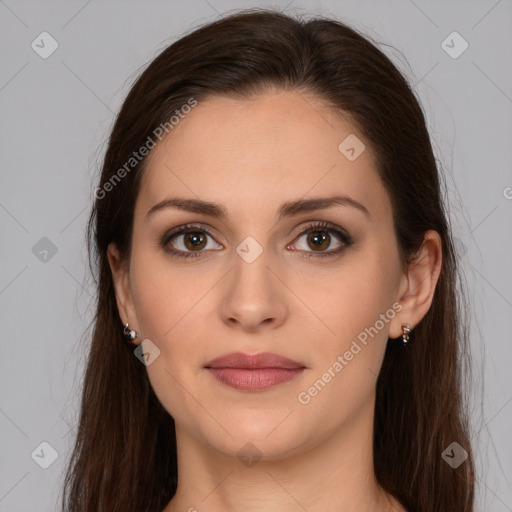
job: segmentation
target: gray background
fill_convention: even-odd
[[[512,0],[470,1],[324,1],[261,3],[219,0],[101,2],[0,1],[0,33],[2,61],[0,72],[1,141],[0,174],[0,336],[0,457],[0,512],[57,510],[63,471],[75,432],[78,395],[88,340],[83,334],[92,317],[93,293],[86,263],[84,231],[98,168],[112,122],[133,77],[165,46],[188,31],[233,9],[255,6],[278,7],[286,12],[331,15],[396,48],[381,46],[413,83],[426,112],[437,158],[445,171],[457,244],[464,265],[473,310],[471,328],[475,362],[474,431],[473,440],[479,461],[478,510],[498,512],[512,511],[512,441],[512,389],[510,321],[512,317],[512,174],[510,152],[512,133]],[[45,30],[59,43],[56,51],[44,60],[30,45]],[[455,30],[470,44],[462,55],[452,59],[441,43]],[[51,462],[51,450],[41,443],[48,442],[59,455],[46,470],[38,465]],[[448,40],[453,52],[461,49],[462,40]],[[51,47],[45,38],[45,52]]]

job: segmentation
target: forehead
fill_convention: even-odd
[[[263,94],[248,100],[222,96],[215,96],[199,102],[152,151],[141,185],[139,202],[145,210],[168,195],[194,197],[231,206],[233,215],[249,216],[251,211],[280,204],[286,199],[342,193],[363,202],[377,215],[385,215],[390,207],[386,192],[376,171],[374,155],[368,143],[346,116],[342,116],[332,111],[317,97],[297,91],[282,91]]]

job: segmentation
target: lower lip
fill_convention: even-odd
[[[240,390],[259,391],[268,389],[276,385],[292,380],[301,374],[304,368],[285,369],[279,368],[264,368],[254,369],[232,368],[208,368],[209,373],[221,382],[229,386]]]

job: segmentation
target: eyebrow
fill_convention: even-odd
[[[369,219],[371,216],[368,210],[364,205],[349,197],[344,195],[335,195],[337,196],[311,198],[288,201],[282,204],[279,209],[277,215],[278,221],[286,217],[297,215],[304,212],[308,212],[325,209],[338,205],[353,207],[364,213]],[[191,198],[168,198],[153,206],[146,214],[146,219],[150,217],[157,212],[169,208],[174,208],[193,213],[202,214],[224,220],[226,220],[228,216],[227,210],[221,205],[212,202]]]

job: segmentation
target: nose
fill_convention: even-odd
[[[222,321],[230,327],[248,332],[275,329],[284,323],[288,314],[287,294],[285,269],[280,266],[275,261],[269,262],[268,253],[264,250],[254,261],[250,262],[237,254],[234,257],[234,267],[226,281],[220,311]]]

